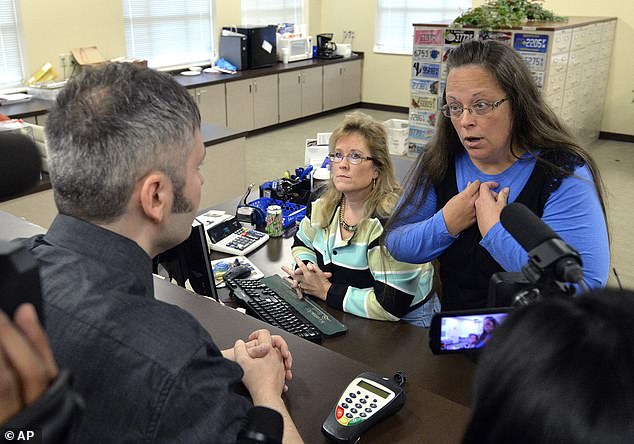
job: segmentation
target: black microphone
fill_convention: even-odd
[[[238,434],[237,444],[281,444],[283,435],[283,419],[280,413],[267,407],[256,406],[250,409],[247,413],[246,418]]]
[[[13,131],[0,132],[0,199],[6,199],[18,195],[32,188],[40,180],[41,166],[41,158],[36,145],[32,139],[23,134]]]
[[[583,280],[583,272],[581,258],[577,251],[563,241],[555,232],[530,210],[525,206],[519,203],[513,203],[506,206],[501,212],[500,221],[502,225],[529,254],[529,266],[523,270],[528,278],[536,282],[544,277],[542,273],[551,274],[545,278],[551,277],[560,282],[577,283],[585,290],[587,289]]]

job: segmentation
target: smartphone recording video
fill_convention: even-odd
[[[463,353],[483,348],[494,333],[496,329],[503,321],[511,310],[511,308],[494,308],[488,309],[465,311],[443,312],[437,313],[433,316],[429,334],[431,351],[435,354],[450,353]]]

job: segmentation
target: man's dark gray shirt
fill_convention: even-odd
[[[192,316],[177,307],[158,301],[154,297],[151,258],[133,241],[103,228],[69,216],[58,215],[47,234],[34,237],[25,242],[39,262],[47,329],[58,365],[72,371],[76,388],[86,401],[86,409],[80,422],[73,428],[72,441],[79,443],[163,442],[167,443],[234,442],[241,423],[251,405],[248,400],[233,391],[242,378],[242,371],[237,364],[224,359],[209,335]]]

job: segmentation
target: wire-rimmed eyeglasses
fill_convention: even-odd
[[[471,106],[467,107],[457,102],[444,105],[441,109],[442,113],[447,117],[452,118],[458,118],[462,116],[464,110],[468,110],[473,115],[483,116],[489,113],[506,101],[511,99],[511,97],[506,97],[494,102],[484,101],[486,100],[480,100],[476,102]]]
[[[356,152],[352,152],[348,155],[344,155],[339,152],[335,152],[328,155],[330,159],[333,163],[340,163],[345,158],[347,158],[348,162],[351,164],[357,165],[361,163],[365,160],[374,160],[374,158],[369,156],[365,156],[361,154]]]

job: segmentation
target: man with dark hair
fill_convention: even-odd
[[[463,444],[548,443],[586,444],[595,443],[625,444],[634,442],[634,324],[634,292],[603,289],[574,298],[551,296],[510,313],[487,344],[479,361],[475,380],[473,415],[465,434]]]
[[[284,442],[302,441],[281,398],[286,379],[291,378],[291,355],[283,339],[264,330],[253,333],[246,342],[238,340],[232,349],[220,351],[207,333],[192,316],[177,307],[154,300],[151,258],[187,239],[199,204],[203,179],[198,168],[206,155],[200,132],[200,113],[190,94],[167,74],[126,64],[112,64],[85,72],[68,82],[49,115],[46,128],[51,182],[59,213],[47,234],[29,240],[30,249],[39,261],[49,336],[58,363],[74,372],[75,386],[87,401],[83,420],[73,429],[73,442],[234,442],[251,403],[233,391],[242,379],[255,404],[277,410],[284,417]]]

